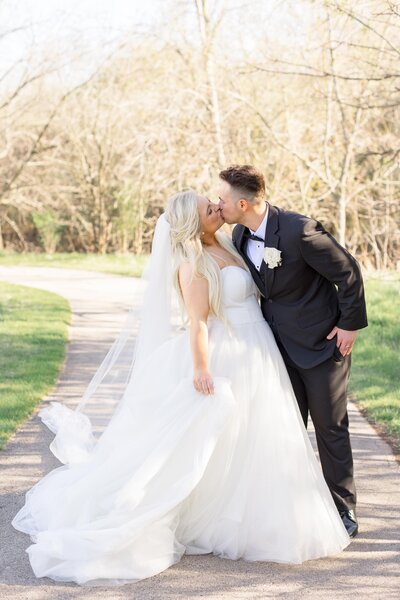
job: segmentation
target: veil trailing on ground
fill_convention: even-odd
[[[153,351],[170,338],[173,327],[173,306],[177,305],[177,299],[173,297],[172,282],[172,258],[170,232],[170,226],[164,213],[157,221],[153,239],[150,260],[143,274],[142,278],[145,288],[139,317],[137,307],[133,306],[130,310],[120,333],[93,377],[76,409],[72,410],[56,401],[39,412],[40,419],[56,434],[50,448],[54,454],[62,463],[71,463],[85,461],[97,440],[127,398],[125,394],[129,383]]]

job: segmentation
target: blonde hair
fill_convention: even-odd
[[[192,269],[193,277],[203,277],[207,279],[208,284],[209,306],[210,314],[223,320],[221,309],[221,283],[220,268],[217,263],[208,252],[204,252],[200,237],[201,231],[201,224],[198,206],[199,195],[193,189],[177,193],[169,199],[165,211],[166,217],[170,225],[170,229],[173,263],[172,267],[173,283],[178,295],[182,310],[184,306],[183,299],[179,283],[179,269],[183,262],[189,263]],[[247,270],[247,265],[235,248],[230,238],[226,233],[217,231],[215,235],[219,244],[233,256],[237,262]]]

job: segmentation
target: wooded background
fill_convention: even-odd
[[[169,4],[161,25],[134,30],[117,41],[103,59],[88,69],[83,50],[77,47],[74,57],[61,55],[54,46],[43,56],[33,50],[29,56],[0,72],[0,250],[111,252],[148,252],[156,219],[170,194],[189,186],[217,201],[216,190],[219,169],[233,163],[252,163],[264,172],[271,203],[318,218],[368,269],[400,268],[400,3],[387,1],[305,1],[280,3],[283,12],[295,4],[308,16],[296,38],[268,27],[267,2],[234,4],[228,1],[180,0]],[[0,4],[0,45],[17,31],[7,24],[7,3]],[[61,67],[69,61],[73,77],[60,77]]]

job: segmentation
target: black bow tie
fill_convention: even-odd
[[[265,240],[262,238],[253,234],[251,234],[249,230],[245,230],[244,235],[244,236],[246,239],[250,239],[255,241],[259,241],[264,243]]]

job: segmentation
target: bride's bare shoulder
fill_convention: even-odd
[[[185,261],[180,264],[178,271],[178,277],[181,287],[184,286],[186,287],[190,285],[194,282],[206,281],[205,277],[197,273],[195,269],[191,263],[187,261]]]
[[[194,274],[194,270],[192,265],[189,262],[185,261],[179,265],[178,272],[178,274],[180,282],[188,281],[192,279]]]
[[[209,309],[208,304],[208,282],[206,278],[197,274],[195,274],[193,266],[188,262],[184,262],[179,266],[178,275],[179,286],[185,306],[190,318],[206,318]]]

